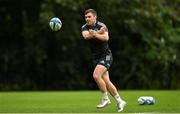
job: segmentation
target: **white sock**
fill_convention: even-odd
[[[114,96],[115,100],[119,103],[123,101],[119,95],[120,94],[118,94]]]
[[[105,99],[109,99],[108,96],[108,92],[104,92],[103,95],[104,100]]]

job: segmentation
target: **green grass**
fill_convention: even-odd
[[[96,104],[100,103],[101,93],[98,91],[59,91],[55,92],[0,92],[0,112],[3,113],[57,113],[116,113],[117,109],[115,100],[111,97],[110,96],[111,100],[112,103],[107,107],[103,109],[96,109]],[[124,91],[120,92],[121,96],[127,101],[127,105],[124,110],[123,113],[180,113],[180,91]],[[155,105],[147,105],[141,106],[137,104],[137,98],[140,96],[145,96],[143,95],[148,95],[154,97],[156,101]]]

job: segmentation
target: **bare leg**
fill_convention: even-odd
[[[108,97],[108,95],[107,88],[105,87],[107,87],[105,82],[102,77],[105,71],[106,72],[107,71],[106,67],[105,67],[101,65],[97,65],[93,73],[94,80],[95,80],[99,88],[103,94],[102,100],[100,104],[97,105],[97,108],[103,108],[107,106],[107,105],[111,103]]]
[[[104,81],[106,84],[106,86],[109,92],[112,96],[118,95],[118,92],[116,88],[112,82],[110,81],[109,77],[109,73],[107,70],[103,75],[102,77]]]
[[[107,70],[104,66],[100,65],[97,65],[95,68],[94,72],[93,73],[93,77],[99,88],[103,93],[106,92],[107,92],[106,84],[102,77],[103,75]]]
[[[113,97],[114,97],[118,104],[118,112],[124,111],[123,110],[126,104],[126,102],[122,100],[118,93],[117,89],[116,88],[112,83],[109,78],[109,72],[108,71],[104,73],[102,77],[106,84],[107,89]]]

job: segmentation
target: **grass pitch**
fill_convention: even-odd
[[[112,103],[110,105],[103,109],[97,109],[96,106],[100,101],[101,97],[101,93],[98,91],[57,91],[55,92],[50,91],[46,92],[0,92],[0,113],[92,113],[117,113],[117,109],[116,104],[114,98],[110,97]],[[178,91],[121,91],[119,92],[123,99],[127,101],[127,105],[124,110],[123,113],[180,113],[180,91],[176,90]],[[154,97],[156,101],[155,105],[138,105],[137,100],[139,96],[152,96]]]

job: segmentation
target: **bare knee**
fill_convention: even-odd
[[[93,75],[94,80],[98,81],[101,77],[98,73],[94,72]]]
[[[95,81],[98,81],[102,79],[102,76],[106,70],[106,68],[105,67],[101,65],[97,65],[93,73],[93,77]]]

